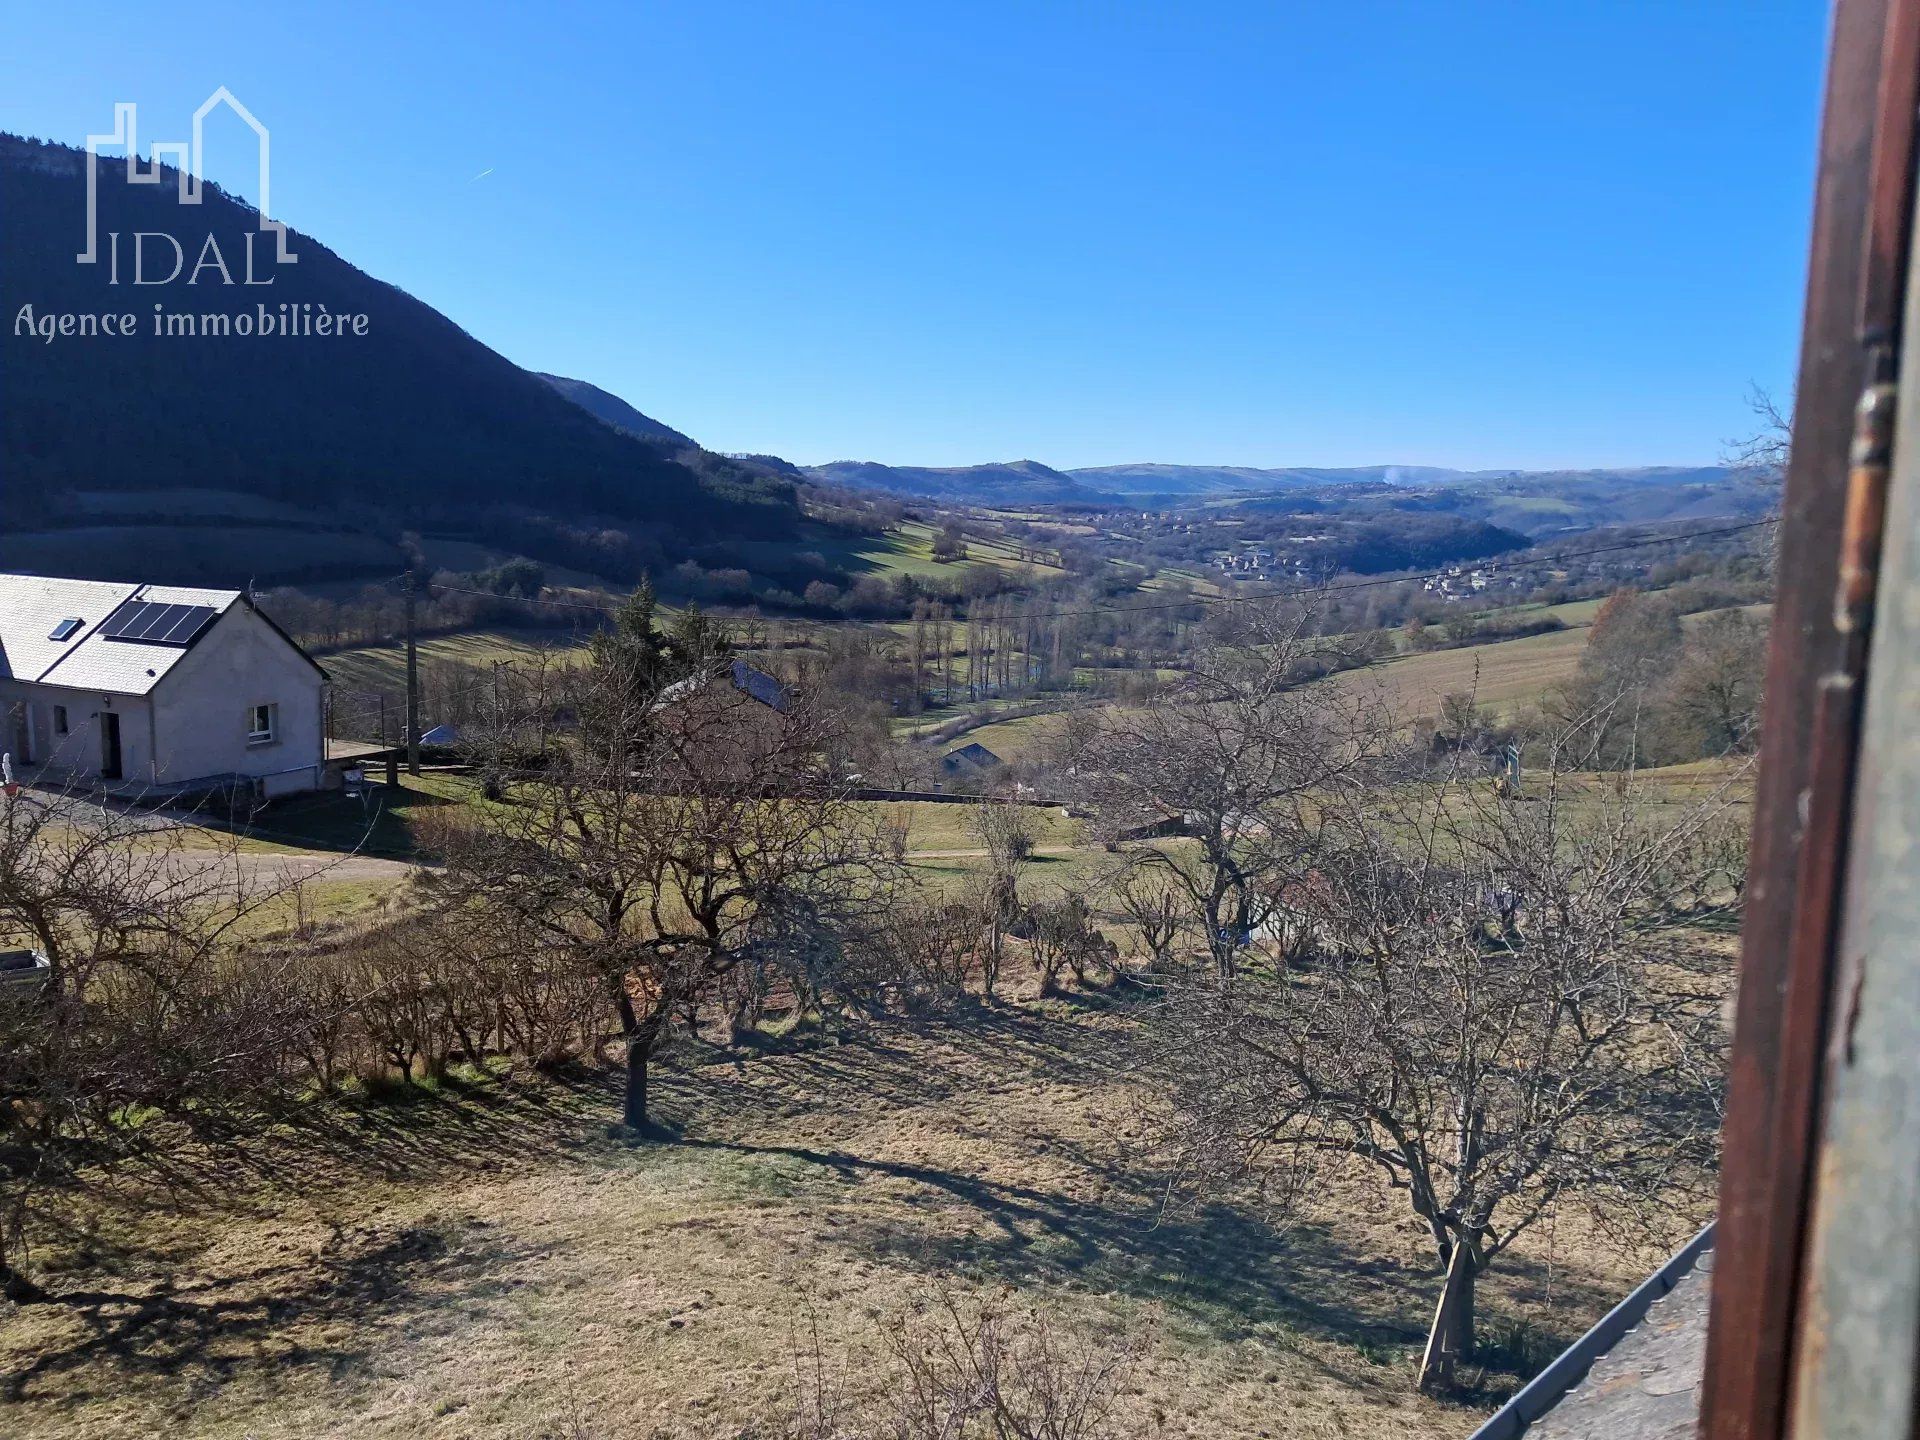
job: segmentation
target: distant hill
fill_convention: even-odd
[[[778,456],[767,454],[728,452],[728,458],[749,466],[761,469],[779,477],[798,483],[804,484],[812,478],[803,468]]]
[[[1072,478],[1104,492],[1122,495],[1192,496],[1342,484],[1433,484],[1459,477],[1463,472],[1434,467],[1390,465],[1338,468],[1293,467],[1277,468],[1144,463],[1101,467],[1077,468],[1064,472]]]
[[[1403,487],[1433,487],[1497,483],[1593,483],[1627,485],[1721,484],[1737,473],[1723,466],[1672,467],[1664,466],[1548,471],[1494,470],[1469,471],[1421,465],[1380,465],[1353,467],[1284,467],[1272,468],[1167,464],[1131,464],[1071,469],[1063,473],[1102,492],[1123,495],[1176,497],[1255,492],[1335,485],[1385,485]]]
[[[1341,467],[1247,467],[1146,463],[1060,470],[1030,460],[1006,464],[935,468],[843,462],[808,469],[809,476],[832,484],[990,507],[1073,504],[1177,506],[1232,497],[1266,511],[1359,513],[1380,508],[1412,512],[1446,512],[1531,536],[1604,525],[1765,514],[1778,506],[1778,479],[1724,466],[1656,466],[1547,471],[1457,469],[1416,465]]]
[[[208,184],[200,206],[178,204],[174,171],[156,185],[127,185],[120,159],[98,163],[101,233],[163,232],[178,237],[191,267],[205,240],[216,241],[234,283],[222,283],[216,270],[135,289],[124,257],[117,287],[106,264],[75,263],[85,227],[85,154],[71,148],[0,135],[0,308],[9,322],[0,336],[0,469],[13,529],[31,528],[70,491],[213,490],[362,514],[368,510],[420,528],[501,530],[529,511],[570,526],[642,524],[650,536],[755,537],[790,534],[799,516],[793,484],[704,450],[679,452],[612,427],[407,293],[365,274],[309,236],[290,235],[297,264],[272,267],[270,236],[260,247],[259,286],[238,283],[256,212]],[[367,317],[365,334],[284,336],[252,334],[261,308],[278,315],[280,305]],[[133,312],[139,322],[132,336],[23,334],[17,317],[25,305],[37,316]],[[207,334],[155,336],[155,311],[179,312]]]
[[[847,488],[882,490],[897,494],[986,506],[1099,502],[1113,497],[1060,471],[1029,459],[960,467],[923,467],[886,465],[873,462],[843,461],[805,468],[810,477]]]
[[[543,372],[533,372],[577,405],[617,429],[644,439],[662,442],[676,448],[697,447],[694,441],[682,433],[646,415],[618,396],[588,382]]]

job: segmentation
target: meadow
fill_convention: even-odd
[[[1585,1325],[1634,1274],[1641,1258],[1607,1252],[1569,1215],[1488,1286],[1488,1363],[1458,1401],[1419,1398],[1409,1384],[1436,1285],[1429,1250],[1367,1176],[1357,1174],[1285,1226],[1242,1204],[1167,1214],[1138,1150],[1143,1123],[1121,1059],[1133,1019],[1127,1003],[1092,993],[1070,1000],[1016,1002],[743,1055],[683,1042],[657,1082],[664,1133],[648,1143],[615,1137],[611,1083],[598,1075],[470,1074],[341,1103],[222,1165],[132,1176],[94,1197],[40,1256],[71,1302],[19,1310],[0,1329],[10,1428],[50,1440],[177,1431],[210,1437],[491,1435],[713,1440],[781,1436],[815,1380],[870,1398],[888,1387],[884,1340],[945,1288],[963,1308],[991,1302],[1046,1310],[1071,1341],[1138,1352],[1119,1382],[1120,1434],[1196,1437],[1466,1436],[1495,1398]]]

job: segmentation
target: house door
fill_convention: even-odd
[[[30,763],[33,758],[31,751],[31,709],[24,701],[11,706],[12,732],[12,754],[15,761],[22,764]]]
[[[120,779],[122,775],[122,761],[120,723],[119,714],[103,711],[100,715],[102,746],[102,761],[100,773],[103,779]]]

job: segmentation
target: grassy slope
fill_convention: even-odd
[[[956,746],[972,743],[982,744],[1006,761],[1015,762],[1037,757],[1063,722],[1059,714],[1042,714],[1001,721],[978,728],[956,738],[952,743]]]
[[[94,1237],[44,1249],[57,1286],[90,1299],[19,1310],[0,1331],[0,1368],[20,1379],[9,1427],[47,1440],[176,1432],[209,1437],[554,1435],[688,1440],[774,1433],[788,1415],[798,1336],[817,1324],[821,1348],[855,1394],[883,1394],[882,1335],[941,1276],[965,1299],[1010,1290],[1014,1305],[1046,1304],[1072,1334],[1138,1342],[1145,1354],[1126,1382],[1116,1433],[1197,1437],[1463,1436],[1483,1412],[1414,1397],[1411,1371],[1436,1284],[1425,1248],[1393,1202],[1359,1174],[1284,1233],[1233,1207],[1161,1217],[1155,1188],[1126,1151],[1139,1120],[1110,1063],[1130,1021],[1123,1011],[1058,1003],[1004,1007],[948,1027],[887,1026],[865,1042],[715,1065],[690,1052],[656,1081],[657,1111],[685,1141],[631,1146],[607,1137],[616,1102],[604,1079],[426,1091],[411,1106],[331,1113],[269,1155],[274,1169],[210,1170],[190,1214],[99,1208]],[[1549,1284],[1542,1250],[1524,1248],[1482,1285],[1488,1335],[1522,1312],[1546,1316],[1541,1346],[1568,1340],[1638,1273],[1633,1262],[1605,1264],[1562,1216]]]
[[[296,798],[271,805],[250,822],[248,844],[279,853],[353,851],[377,857],[402,858],[412,850],[414,819],[442,805],[483,805],[474,776],[429,772],[417,778],[400,773],[397,791],[384,786],[378,766],[370,773],[369,802],[365,805],[333,793]],[[880,802],[872,806],[892,821],[906,820],[910,853],[979,849],[970,824],[971,806],[937,802]],[[1037,844],[1054,850],[1084,845],[1083,826],[1053,809],[1031,809]],[[208,840],[209,849],[225,838],[216,836]]]
[[[573,637],[568,630],[537,628],[483,629],[422,639],[417,647],[421,661],[455,661],[474,666],[486,666],[495,661],[527,661],[544,649],[564,650],[573,647]],[[337,686],[353,689],[404,689],[405,680],[405,645],[397,641],[385,644],[345,649],[322,654],[317,659]]]
[[[1334,683],[1371,693],[1377,689],[1396,711],[1407,717],[1435,713],[1446,694],[1473,691],[1483,707],[1507,716],[1537,699],[1547,687],[1571,676],[1578,664],[1598,602],[1587,601],[1542,609],[1541,613],[1557,614],[1570,628],[1483,645],[1398,655],[1376,667],[1337,676]],[[1705,618],[1705,614],[1683,616],[1683,624],[1695,625]],[[1742,607],[1765,618],[1770,606]]]

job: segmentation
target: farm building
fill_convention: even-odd
[[[324,671],[239,591],[0,574],[0,749],[10,756],[16,778],[82,782],[125,793],[163,793],[246,783],[265,798],[315,789],[324,783]]]
[[[942,770],[951,775],[980,775],[999,768],[1005,763],[997,754],[978,742],[972,742],[949,753],[941,760]]]
[[[691,676],[667,687],[660,695],[661,704],[675,704],[704,690],[714,680],[724,676],[734,690],[774,711],[784,713],[792,706],[793,698],[791,690],[774,677],[736,658],[723,669],[712,674],[702,673]]]

